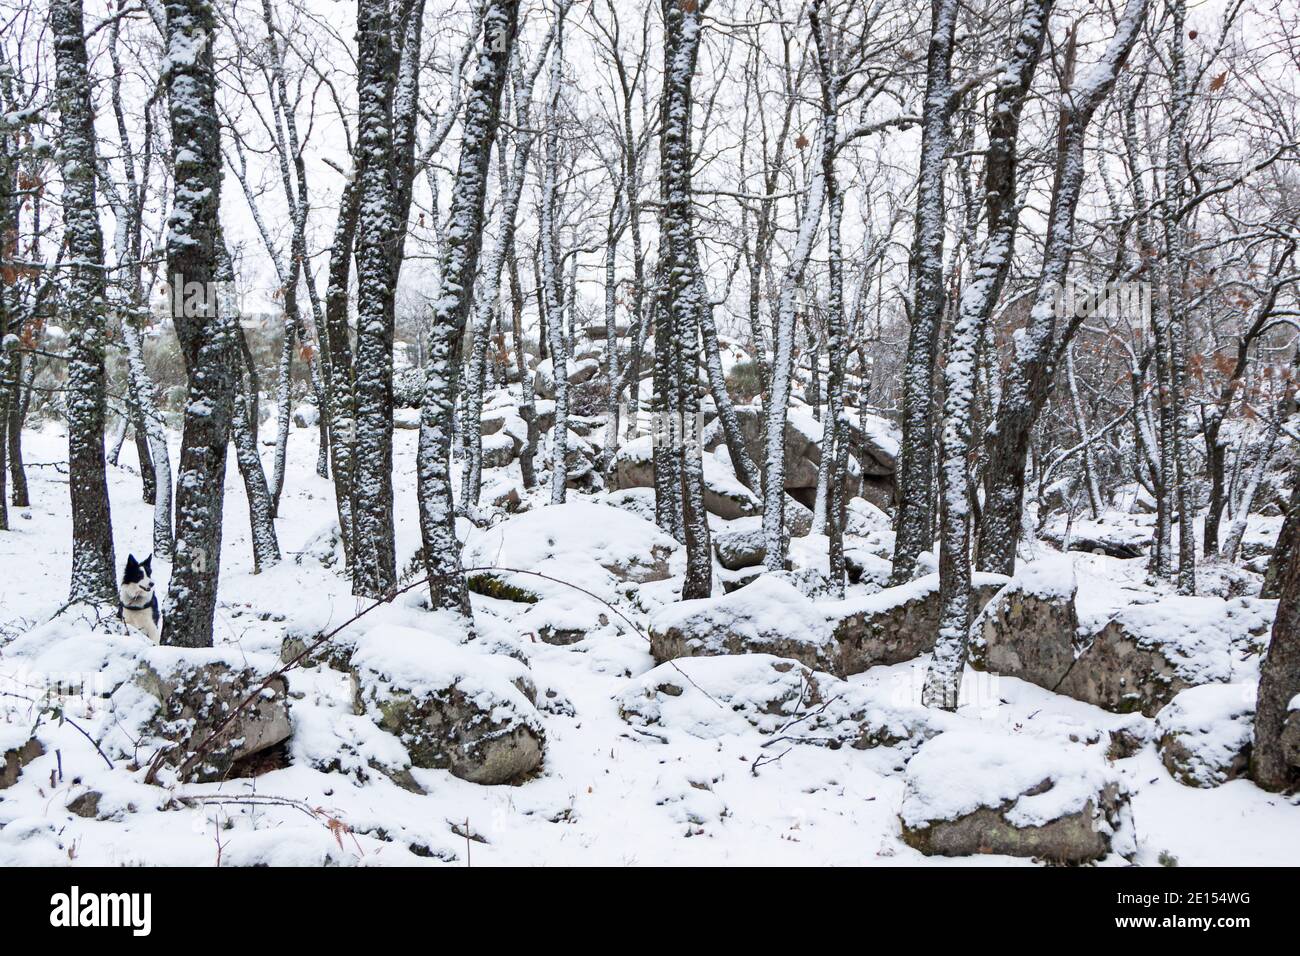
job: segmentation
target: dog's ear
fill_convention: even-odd
[[[141,564],[141,566],[146,573],[150,575],[152,574],[152,569],[151,565],[152,559],[152,553]]]
[[[126,569],[128,572],[140,565],[133,554],[128,554],[126,565]]]

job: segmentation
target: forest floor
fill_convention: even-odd
[[[673,726],[653,735],[639,732],[620,715],[619,697],[655,666],[644,637],[614,622],[567,646],[542,643],[493,598],[473,597],[486,633],[526,658],[539,692],[547,745],[541,772],[520,786],[479,786],[438,770],[412,769],[421,796],[366,768],[401,745],[354,711],[347,675],[324,667],[299,669],[289,675],[293,732],[283,764],[258,776],[208,784],[145,785],[143,771],[117,759],[111,771],[89,741],[57,715],[20,699],[33,694],[32,642],[62,647],[59,663],[66,671],[113,671],[113,663],[78,653],[89,627],[61,611],[71,564],[65,439],[57,427],[24,433],[33,504],[10,511],[12,532],[0,535],[0,693],[0,738],[36,729],[46,753],[26,766],[16,785],[0,792],[0,864],[309,865],[679,864],[1026,865],[1028,860],[994,856],[926,857],[902,842],[899,817],[905,780],[884,752],[810,746],[771,749],[753,728],[725,726],[708,735]],[[322,564],[320,543],[335,524],[332,485],[315,475],[316,432],[294,429],[278,531],[284,562],[253,576],[243,487],[232,461],[228,471],[216,641],[227,655],[272,666],[287,634],[310,635],[341,623],[369,604],[354,598],[341,568]],[[1296,799],[1265,793],[1243,779],[1201,790],[1175,782],[1150,743],[1114,766],[1129,787],[1139,864],[1290,865],[1300,858],[1300,812]],[[1096,738],[1121,717],[1012,678],[967,671],[961,717],[1001,731],[1056,741]],[[109,474],[118,562],[150,552],[151,507],[141,503],[132,445]],[[1081,616],[1132,597],[1159,598],[1143,581],[1142,563],[1077,553]],[[417,431],[396,431],[395,473],[398,567],[406,567],[418,545],[414,458]],[[926,661],[921,659],[853,676],[849,681],[899,702],[917,699]],[[423,608],[423,587],[366,616],[354,630],[404,626],[435,633],[443,620]],[[101,740],[115,719],[101,699],[69,698],[61,713]],[[642,628],[653,606],[671,600],[680,577],[642,586],[643,600],[618,605]],[[99,794],[98,812],[87,818],[64,808],[90,789]],[[165,592],[167,564],[154,559],[160,592]],[[132,631],[116,640],[144,641]],[[1103,864],[1127,862],[1114,853]]]

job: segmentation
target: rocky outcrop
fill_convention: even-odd
[[[400,739],[415,767],[449,770],[456,777],[484,785],[517,783],[536,770],[542,763],[545,739],[541,717],[534,705],[536,692],[525,665],[507,656],[481,654],[453,645],[432,634],[408,628],[384,626],[363,636],[351,660],[356,713],[369,716],[379,727]]]
[[[622,509],[581,499],[517,514],[467,538],[461,560],[465,568],[494,568],[536,570],[549,563],[553,575],[581,584],[562,572],[565,566],[599,566],[619,581],[639,583],[664,580],[671,575],[670,562],[679,544],[652,523]],[[541,586],[539,579],[518,575],[509,580],[527,592]],[[492,572],[495,579],[506,580],[509,574]],[[471,586],[485,572],[477,572],[470,577]]]
[[[710,656],[758,653],[791,659],[817,670],[829,670],[833,641],[831,628],[815,605],[795,587],[777,575],[765,574],[740,589],[720,597],[680,602],[663,608],[652,616],[649,627],[652,654],[658,662],[689,656]]]
[[[138,665],[129,681],[113,693],[114,707],[129,712],[143,705],[150,712],[141,729],[141,736],[159,742],[161,763],[176,769],[190,763],[184,778],[204,783],[239,775],[239,763],[287,740],[292,732],[287,695],[287,680],[282,674],[268,678],[267,668],[239,665],[213,651],[158,647]],[[210,742],[229,715],[237,711],[237,716]],[[254,699],[240,710],[239,705],[256,693]]]
[[[482,467],[487,468],[495,468],[504,467],[510,464],[518,454],[519,448],[517,440],[510,434],[504,431],[498,431],[494,433],[483,435],[482,440]]]
[[[1077,589],[1073,565],[1069,558],[1053,557],[1029,563],[1020,568],[1009,583],[996,594],[975,620],[970,649],[970,663],[974,668],[1021,679],[1054,690],[1075,662],[1075,645],[1079,623],[1075,605]]]
[[[931,574],[904,585],[884,589],[870,596],[820,604],[820,609],[833,630],[835,642],[833,672],[843,676],[859,673],[879,664],[894,664],[913,659],[932,650],[938,633],[939,615],[939,576]],[[1004,576],[977,572],[974,576],[974,607],[980,610],[1009,580]]]
[[[1208,597],[1169,597],[1147,604],[1125,607],[1097,633],[1056,689],[1061,693],[1121,713],[1137,711],[1151,718],[1179,693],[1189,687],[1231,680],[1242,659],[1258,651],[1259,643],[1270,628],[1276,602],[1242,598],[1229,601]]]
[[[1037,858],[1051,863],[1076,864],[1094,861],[1113,853],[1132,858],[1136,850],[1127,791],[1121,779],[1097,753],[1027,736],[960,731],[946,733],[923,745],[907,767],[905,792],[900,813],[903,841],[926,855],[962,856],[992,853]]]

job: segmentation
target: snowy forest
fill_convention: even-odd
[[[1300,859],[1300,2],[1274,0],[0,0],[0,866],[834,864],[1277,865]]]

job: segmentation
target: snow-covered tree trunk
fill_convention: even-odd
[[[1027,326],[1016,339],[1013,359],[1005,377],[997,412],[986,441],[988,456],[984,477],[985,498],[979,527],[977,564],[982,570],[1008,574],[1013,572],[1020,535],[1030,433],[1051,388],[1058,354],[1078,326],[1071,324],[1057,337],[1057,298],[1066,281],[1074,239],[1075,214],[1084,178],[1084,142],[1093,116],[1110,91],[1141,30],[1149,0],[1128,0],[1114,33],[1099,60],[1063,95],[1055,174],[1043,261]]]
[[[221,156],[213,61],[215,22],[209,0],[166,0],[166,16],[169,107],[173,173],[173,194],[166,248],[168,280],[185,298],[172,297],[172,315],[185,362],[188,384],[177,484],[175,549],[164,618],[163,644],[193,647],[211,646],[219,571],[226,459],[238,359],[231,326],[218,314],[214,285],[219,227]]]
[[[623,189],[620,175],[613,202],[608,215],[605,244],[604,273],[605,374],[608,382],[605,405],[605,429],[600,466],[602,474],[607,474],[615,454],[620,421],[619,407],[621,367],[618,345],[617,322],[617,282],[616,265],[619,240],[626,226],[626,211],[623,205]]]
[[[346,559],[350,564],[353,554],[352,492],[355,431],[354,366],[348,319],[348,291],[360,203],[359,178],[354,164],[351,176],[344,184],[329,257],[328,276],[325,298],[325,347],[328,353],[329,403],[325,413],[329,421],[329,444],[331,467],[341,539]],[[359,152],[353,163],[362,161]]]
[[[944,399],[940,455],[940,626],[922,694],[925,705],[955,710],[967,654],[972,615],[971,516],[973,509],[970,470],[976,390],[987,324],[1010,268],[1018,222],[1017,197],[1018,150],[1017,145],[1020,118],[1045,41],[1053,0],[1025,0],[1015,42],[998,82],[990,112],[984,179],[986,235],[969,282],[962,291],[947,348],[943,373]]]
[[[506,249],[511,295],[512,336],[514,340],[515,357],[520,383],[520,396],[519,413],[525,424],[525,435],[519,453],[521,478],[526,489],[536,487],[535,460],[539,430],[535,412],[534,377],[529,365],[524,343],[523,312],[524,301],[520,282],[515,242],[513,236]]]
[[[9,530],[6,485],[12,462],[8,461],[12,439],[18,437],[12,433],[14,419],[19,418],[18,429],[22,420],[15,414],[19,401],[18,385],[20,381],[18,343],[15,310],[11,308],[11,284],[0,282],[0,531]],[[16,146],[13,135],[15,125],[7,114],[0,112],[0,237],[17,236],[18,208],[15,195],[16,173]]]
[[[1294,767],[1289,766],[1281,744],[1283,726],[1289,716],[1295,719],[1289,705],[1300,693],[1300,548],[1296,547],[1292,537],[1277,576],[1279,601],[1269,647],[1261,667],[1254,725],[1254,736],[1250,765],[1252,777],[1258,785],[1270,790],[1282,790],[1296,783],[1298,775]],[[1286,522],[1293,530],[1300,522],[1300,475],[1293,475],[1294,489]]]
[[[841,231],[844,202],[836,170],[834,149],[823,149],[821,160],[825,182],[827,213],[828,286],[826,306],[826,348],[828,361],[827,408],[823,420],[822,453],[819,465],[817,509],[822,529],[828,538],[828,564],[831,595],[842,599],[845,591],[845,569],[843,537],[849,437],[844,408],[844,390],[847,347],[844,308],[843,258]],[[810,10],[810,21],[816,48],[821,100],[823,134],[834,144],[838,137],[839,92],[842,79],[837,74],[837,52],[841,49],[835,37],[827,34],[834,26],[823,21],[822,0],[816,0]],[[821,357],[814,350],[811,360],[815,368]]]
[[[1179,555],[1176,588],[1181,595],[1195,594],[1195,566],[1196,562],[1194,482],[1187,365],[1188,306],[1183,292],[1186,270],[1181,206],[1185,193],[1185,142],[1191,95],[1184,51],[1186,0],[1173,0],[1170,4],[1169,59],[1172,93],[1170,126],[1166,146],[1165,190],[1165,226],[1167,255],[1163,263],[1169,304],[1168,347],[1175,490],[1179,519]]]
[[[1227,563],[1234,563],[1247,527],[1248,519],[1256,497],[1273,456],[1273,451],[1278,435],[1278,426],[1281,420],[1276,420],[1270,428],[1262,450],[1258,454],[1250,471],[1246,484],[1242,490],[1233,513],[1233,519],[1221,550],[1221,556]]]
[[[142,493],[142,501],[152,506],[156,500],[156,477],[149,446],[143,413],[136,397],[133,393],[127,400],[127,415],[136,448],[138,465],[141,473]]]
[[[483,17],[483,36],[476,73],[466,100],[460,157],[455,180],[440,271],[440,284],[432,307],[430,352],[417,455],[418,494],[422,543],[432,607],[452,609],[469,618],[472,613],[460,562],[460,548],[456,537],[450,456],[455,399],[455,368],[471,303],[480,250],[491,151],[498,127],[501,92],[504,87],[516,33],[519,0],[488,0]]]
[[[1151,317],[1153,344],[1150,362],[1154,364],[1158,399],[1154,425],[1148,419],[1140,392],[1140,377],[1134,374],[1134,418],[1135,436],[1146,451],[1156,512],[1153,540],[1148,568],[1153,575],[1163,578],[1169,575],[1172,523],[1169,490],[1172,473],[1170,451],[1173,445],[1167,438],[1169,426],[1169,406],[1163,399],[1168,387],[1165,336],[1165,304],[1161,295],[1152,296],[1153,313]],[[1153,234],[1145,181],[1145,170],[1141,163],[1135,97],[1126,78],[1123,84],[1123,141],[1135,209],[1135,233],[1142,262],[1156,263],[1159,257]]]
[[[252,423],[251,403],[242,383],[243,371],[237,371],[232,407],[231,432],[238,467],[245,490],[248,504],[254,575],[279,563],[281,558],[274,522],[274,504],[258,449]],[[218,242],[216,275],[219,291],[218,307],[223,320],[241,342],[241,369],[251,370],[251,353],[246,344],[234,291],[235,273],[225,242],[222,238]]]
[[[1300,481],[1294,481],[1284,521],[1265,572],[1264,580],[1260,594],[1261,598],[1276,599],[1280,596],[1287,569],[1293,562],[1300,561]]]
[[[785,429],[790,403],[797,315],[796,298],[818,229],[825,197],[825,160],[814,166],[804,193],[802,212],[793,248],[780,284],[777,304],[769,395],[767,399],[764,451],[763,495],[764,503],[762,527],[765,551],[764,566],[769,571],[782,570],[785,560],[784,519],[785,489]],[[824,155],[835,150],[834,129],[826,130],[826,118],[823,114],[819,148]]]
[[[555,415],[551,441],[551,500],[552,504],[565,502],[567,479],[568,387],[568,340],[565,334],[560,285],[562,281],[560,261],[555,245],[556,237],[555,213],[559,159],[559,101],[561,93],[563,60],[563,23],[557,30],[552,56],[544,129],[544,151],[542,159],[542,179],[538,229],[540,250],[540,265],[547,323],[547,333],[553,370]]]
[[[1071,407],[1082,448],[1081,453],[1085,487],[1088,497],[1091,514],[1094,519],[1100,519],[1103,505],[1088,425],[1080,396],[1075,368],[1074,354],[1072,346],[1066,348],[1066,377]]]
[[[276,396],[277,413],[273,465],[270,487],[272,514],[278,514],[279,504],[283,488],[287,463],[287,446],[292,423],[292,398],[291,391],[293,358],[298,321],[297,310],[296,269],[292,269],[293,283],[285,282],[280,290],[282,303],[281,322],[282,332],[280,354],[277,365]]]
[[[902,437],[896,476],[898,491],[895,520],[896,537],[891,584],[903,584],[913,576],[920,553],[930,548],[934,537],[934,506],[933,461],[934,431],[932,405],[940,326],[945,308],[944,275],[944,236],[945,224],[944,173],[951,134],[950,125],[954,102],[951,78],[951,59],[959,5],[957,0],[931,0],[931,25],[927,59],[926,86],[922,120],[922,136],[911,264],[910,330],[901,383]]]
[[[116,571],[104,449],[106,375],[104,358],[107,302],[104,245],[97,205],[96,175],[97,163],[93,105],[80,0],[52,0],[50,14],[56,62],[55,95],[60,115],[58,134],[58,160],[63,182],[62,198],[69,318],[67,418],[69,446],[69,483],[73,531],[70,600],[108,603],[116,600]]]
[[[654,357],[652,398],[653,432],[653,463],[656,512],[656,525],[679,541],[685,540],[681,494],[680,458],[675,454],[675,445],[680,439],[680,424],[679,389],[677,380],[678,364],[674,361],[663,274],[665,263],[660,261],[660,275],[653,301]]]
[[[664,0],[664,85],[661,103],[661,179],[660,256],[665,279],[663,318],[677,390],[677,417],[668,424],[676,459],[687,566],[682,599],[709,597],[712,585],[712,559],[704,493],[702,454],[699,431],[699,361],[701,313],[710,308],[697,258],[693,228],[692,147],[691,143],[692,89],[700,40],[701,22],[699,6]]]
[[[154,479],[153,552],[163,557],[171,555],[173,544],[172,517],[172,487],[170,458],[165,427],[154,393],[154,386],[145,367],[141,335],[131,315],[122,315],[121,329],[127,354],[128,384],[139,404],[149,451],[152,456]]]
[[[392,472],[392,388],[395,290],[398,262],[394,256],[399,234],[397,169],[395,159],[393,98],[398,66],[393,47],[395,28],[387,0],[357,0],[358,67],[358,169],[360,204],[355,242],[357,278],[357,323],[353,413],[355,421],[352,500],[353,544],[353,592],[361,596],[380,597],[396,585]]]
[[[474,309],[474,351],[471,360],[471,381],[470,402],[466,411],[468,457],[464,474],[461,507],[467,509],[477,508],[481,490],[482,450],[481,426],[482,388],[473,383],[484,374],[491,319],[499,308],[502,273],[507,262],[513,255],[518,216],[527,167],[535,135],[529,127],[531,93],[549,49],[561,29],[563,13],[568,9],[571,0],[564,0],[561,10],[528,69],[517,74],[512,89],[516,128],[513,154],[508,164],[504,147],[507,138],[501,136],[498,146],[499,181],[502,194],[497,237],[484,263],[481,296]],[[528,424],[534,420],[532,390],[533,384],[523,352],[522,316],[518,316],[519,324],[513,331],[523,398],[520,414]],[[527,488],[533,485],[532,468],[533,443],[530,439],[520,452],[521,471]],[[534,426],[527,424],[530,434]]]
[[[491,311],[484,315],[476,308],[476,321],[470,326],[471,346],[463,398],[463,428],[466,454],[462,470],[462,491],[459,512],[469,515],[474,513],[480,496],[482,468],[482,439],[481,420],[486,384],[487,354],[490,336]],[[496,295],[484,288],[479,291],[481,296],[495,299]],[[490,262],[484,273],[491,274],[492,268]],[[489,258],[496,256],[495,248]],[[486,274],[483,283],[488,281]]]
[[[722,367],[719,342],[712,304],[708,301],[702,278],[696,265],[699,303],[699,322],[703,343],[705,365],[712,394],[726,445],[738,478],[746,487],[756,491],[761,488],[761,476],[750,456],[741,431],[733,403],[727,388],[725,374]]]

